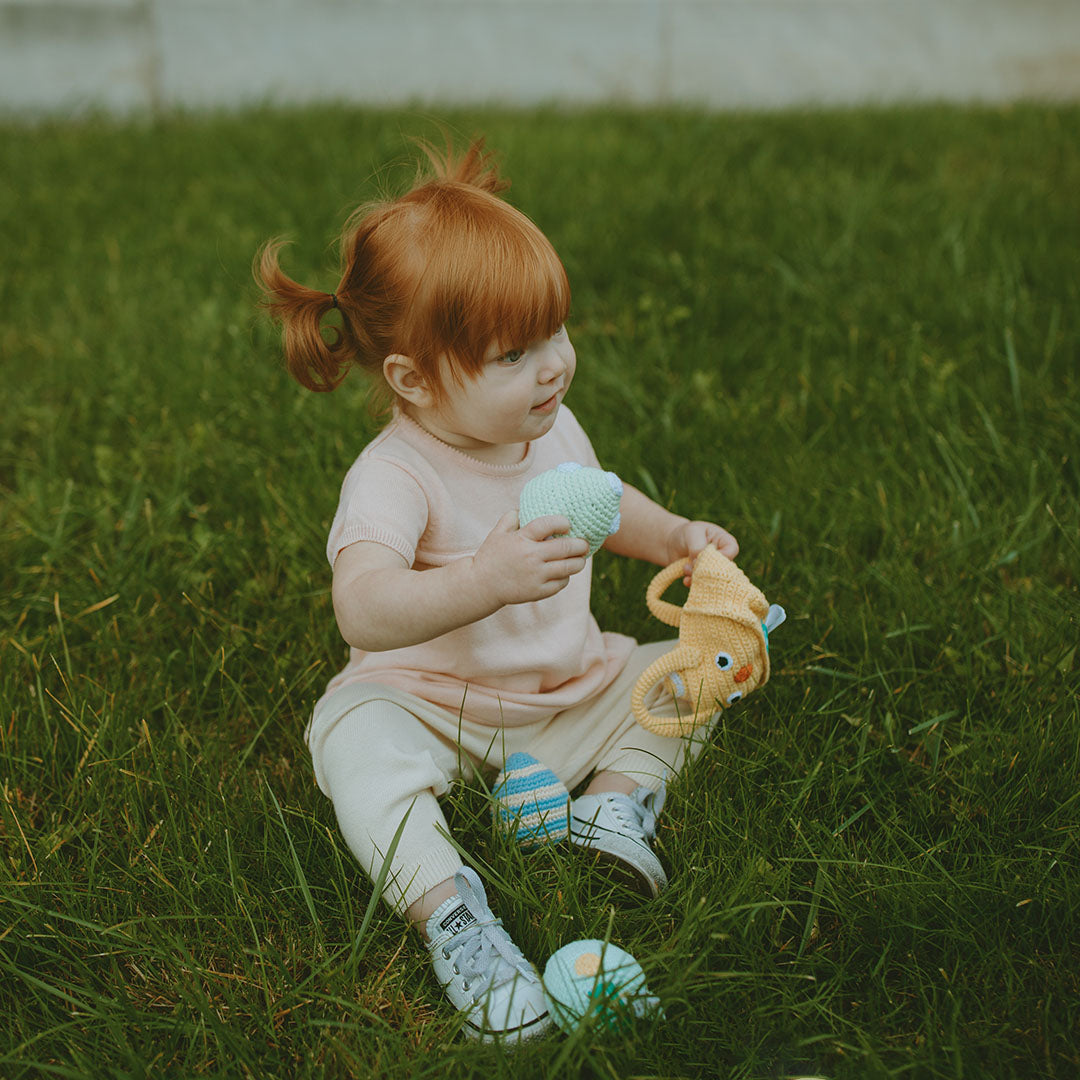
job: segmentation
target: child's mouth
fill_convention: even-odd
[[[559,397],[559,391],[556,391],[551,397],[538,405],[533,407],[531,411],[534,413],[546,413],[550,412],[558,405]]]

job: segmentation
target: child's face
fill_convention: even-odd
[[[520,459],[521,445],[538,438],[551,429],[576,367],[576,355],[564,326],[548,339],[520,346],[498,342],[488,348],[481,371],[461,384],[448,375],[444,379],[444,393],[442,402],[418,412],[417,419],[434,434],[448,443],[486,460],[509,463]]]

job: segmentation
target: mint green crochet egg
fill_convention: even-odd
[[[590,557],[600,548],[608,536],[618,531],[620,523],[619,507],[624,485],[614,473],[570,462],[566,462],[535,477],[526,484],[520,496],[519,523],[522,527],[535,518],[550,515],[563,515],[571,521],[570,534],[588,541]]]
[[[599,1031],[624,1032],[637,1020],[665,1018],[660,1000],[649,992],[642,969],[633,956],[613,944],[595,939],[573,941],[560,948],[548,959],[542,979],[550,1014],[560,1029],[570,1035],[587,1017]]]

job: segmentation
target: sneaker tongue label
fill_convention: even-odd
[[[441,930],[457,934],[476,921],[475,917],[463,902],[439,923]]]

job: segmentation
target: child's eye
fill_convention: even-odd
[[[524,350],[518,349],[513,349],[498,357],[497,362],[502,364],[511,365],[517,364],[524,355]]]

